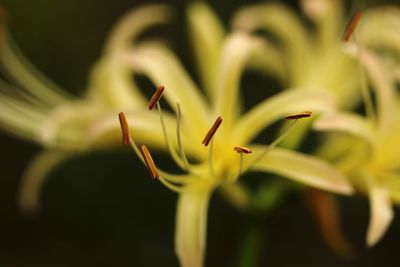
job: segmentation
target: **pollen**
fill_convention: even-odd
[[[233,150],[240,154],[251,154],[252,152],[253,151],[249,148],[240,146],[235,146]]]
[[[312,113],[311,111],[304,111],[302,112],[296,113],[289,115],[285,117],[288,120],[295,120],[309,117],[313,114]]]
[[[149,111],[150,110],[152,110],[156,104],[157,104],[161,97],[164,91],[164,86],[159,86],[156,91],[151,98],[148,104]]]
[[[208,146],[208,145],[213,137],[217,130],[220,126],[222,122],[222,118],[219,116],[216,120],[213,125],[207,133],[205,137],[202,142],[203,145]]]
[[[160,177],[157,169],[153,159],[149,151],[145,145],[141,145],[140,149],[144,160],[149,171],[153,179],[157,179]]]
[[[126,117],[124,113],[125,112],[121,112],[118,114],[121,127],[122,133],[122,142],[124,145],[128,145],[130,142],[130,135],[129,128]]]
[[[361,18],[362,14],[361,12],[356,12],[352,17],[348,24],[347,25],[345,29],[345,31],[343,35],[342,40],[346,42],[349,41],[349,40],[353,34]]]

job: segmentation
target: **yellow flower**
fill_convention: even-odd
[[[400,145],[398,137],[400,133],[400,108],[399,97],[396,91],[396,79],[395,72],[385,66],[384,60],[369,50],[365,49],[358,54],[368,76],[370,83],[375,90],[377,110],[373,114],[366,117],[346,112],[326,114],[319,118],[314,125],[316,129],[341,131],[349,135],[343,136],[334,136],[319,150],[322,155],[336,162],[337,166],[351,179],[358,190],[369,195],[370,203],[370,220],[367,235],[367,244],[371,246],[377,243],[382,237],[392,221],[393,215],[391,204],[391,199],[396,202],[400,202],[400,166],[399,162],[400,154]]]
[[[340,193],[351,194],[351,188],[338,172],[322,161],[296,152],[276,147],[277,142],[270,146],[253,144],[252,140],[267,126],[293,112],[309,109],[318,112],[332,110],[333,104],[330,93],[311,90],[288,91],[264,100],[256,106],[245,112],[241,111],[241,100],[239,96],[239,86],[241,74],[248,63],[259,50],[267,49],[263,40],[241,33],[233,33],[225,37],[221,32],[216,33],[217,38],[212,38],[206,29],[218,29],[222,28],[210,10],[204,4],[194,4],[189,11],[189,19],[197,55],[205,94],[204,96],[182,68],[170,50],[158,44],[147,44],[139,48],[131,55],[130,60],[136,71],[140,71],[156,84],[164,84],[166,100],[173,110],[178,102],[182,115],[182,124],[177,110],[177,130],[181,127],[184,134],[180,137],[179,129],[176,141],[171,136],[166,123],[165,138],[172,156],[186,174],[176,175],[158,170],[159,175],[155,174],[156,167],[142,156],[137,143],[144,143],[136,135],[135,125],[130,123],[132,134],[131,144],[140,158],[144,160],[151,171],[153,177],[158,179],[169,188],[179,193],[176,223],[176,251],[182,266],[198,267],[203,265],[208,202],[213,192],[217,187],[229,187],[239,178],[238,174],[249,169],[278,174],[315,187]],[[223,118],[221,126],[215,133],[210,144],[211,148],[207,149],[200,143],[207,131],[218,116]],[[237,155],[232,149],[239,145],[249,146],[255,152],[250,155]],[[186,158],[194,159],[195,165],[185,162]],[[245,147],[237,150],[248,151]],[[134,118],[128,114],[127,118]]]
[[[278,2],[257,4],[240,10],[233,20],[233,28],[238,30],[267,33],[265,40],[270,47],[260,53],[253,64],[266,72],[271,73],[281,78],[286,88],[300,89],[309,88],[333,92],[337,98],[339,107],[350,108],[358,103],[360,93],[358,88],[360,81],[357,77],[358,69],[357,62],[345,51],[342,38],[346,23],[346,19],[343,8],[342,1],[322,0],[301,0],[301,5],[308,21],[312,23],[312,28],[288,6]]]
[[[204,4],[198,3],[189,7],[188,18],[204,95],[172,51],[166,46],[158,42],[142,41],[138,44],[136,37],[149,27],[167,20],[170,11],[164,6],[151,6],[142,8],[127,14],[116,27],[106,45],[103,56],[94,67],[89,88],[85,96],[78,99],[66,96],[25,61],[11,42],[2,43],[1,63],[18,84],[22,96],[9,95],[12,85],[2,81],[0,100],[8,105],[1,105],[0,124],[3,129],[16,135],[43,144],[47,150],[37,158],[28,170],[22,194],[22,204],[25,209],[32,210],[37,206],[37,191],[45,174],[61,160],[78,151],[113,145],[119,140],[119,125],[115,118],[116,111],[125,111],[133,135],[130,141],[138,154],[152,171],[152,175],[172,190],[179,192],[176,222],[176,252],[183,267],[199,267],[203,265],[208,203],[212,194],[217,187],[232,187],[242,172],[251,170],[277,174],[314,187],[339,193],[349,194],[353,191],[346,179],[326,162],[297,152],[277,147],[282,138],[288,134],[287,130],[270,146],[252,143],[254,139],[263,129],[293,113],[298,114],[293,117],[297,121],[299,111],[310,110],[317,114],[335,109],[335,102],[329,92],[317,90],[313,86],[302,90],[289,90],[263,100],[257,105],[246,111],[242,110],[242,101],[239,95],[240,79],[243,72],[261,53],[269,49],[269,45],[262,39],[240,32],[226,34],[216,16]],[[146,99],[131,78],[132,74],[139,74],[148,78],[155,86],[165,85],[163,97],[173,110],[179,104],[177,117],[169,113],[146,111]],[[186,174],[176,175],[156,170],[146,148],[141,145],[141,151],[136,143],[145,144],[150,147],[170,151],[172,157]],[[220,127],[211,137],[209,147],[204,147],[201,141],[218,115],[224,119]],[[237,146],[248,146],[254,152],[250,155],[238,155],[233,149]]]

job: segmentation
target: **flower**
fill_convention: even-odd
[[[299,118],[306,117],[311,113],[297,113],[308,109],[317,114],[334,110],[336,105],[331,93],[304,86],[302,90],[288,90],[264,100],[247,111],[242,110],[242,101],[239,95],[240,79],[243,72],[261,52],[270,48],[263,39],[240,32],[226,33],[216,16],[205,4],[195,3],[189,8],[188,17],[190,32],[199,69],[201,83],[205,93],[203,94],[170,48],[158,42],[143,41],[138,42],[136,37],[151,26],[167,21],[170,14],[168,8],[160,5],[144,7],[127,14],[115,28],[107,43],[102,57],[94,67],[87,92],[81,99],[68,96],[46,79],[27,63],[9,37],[2,40],[1,63],[18,84],[20,95],[10,95],[12,84],[2,81],[0,101],[4,102],[0,115],[0,124],[3,129],[15,135],[44,145],[47,149],[32,164],[28,170],[22,190],[22,206],[30,212],[37,207],[37,194],[42,180],[48,171],[64,159],[79,151],[115,145],[119,137],[119,123],[114,119],[117,112],[124,111],[126,116],[120,115],[124,130],[124,142],[129,141],[139,156],[151,171],[152,175],[170,189],[179,193],[176,222],[176,252],[183,267],[199,267],[203,265],[206,234],[207,210],[211,195],[218,188],[232,186],[244,171],[251,170],[277,174],[314,187],[338,193],[350,194],[352,189],[348,182],[339,172],[324,161],[301,153],[276,147]],[[164,85],[163,97],[172,109],[176,109],[176,115],[162,112],[160,103],[156,100],[159,112],[146,110],[146,99],[131,78],[132,74],[146,76],[155,86]],[[288,119],[295,119],[288,130],[269,146],[252,143],[254,139],[263,129],[293,113]],[[147,147],[170,151],[172,157],[185,172],[178,176],[157,169]],[[200,143],[212,124],[219,117],[203,143],[211,142],[207,148]],[[239,146],[241,151],[253,150],[251,155],[237,154],[234,148]],[[127,139],[127,124],[133,135]],[[177,138],[172,138],[176,129]]]
[[[393,162],[398,155],[395,149],[389,152],[388,148],[396,145],[393,138],[396,132],[396,121],[392,117],[398,114],[396,104],[391,103],[390,97],[396,98],[393,92],[395,87],[394,80],[400,81],[399,53],[400,41],[398,32],[400,12],[398,7],[390,6],[355,10],[358,19],[362,16],[355,30],[350,32],[343,41],[346,28],[342,1],[320,0],[304,0],[300,2],[307,18],[314,26],[310,29],[287,7],[279,3],[259,4],[240,10],[233,20],[233,27],[246,32],[260,30],[267,31],[271,49],[263,51],[253,64],[265,71],[279,76],[292,88],[312,87],[318,90],[327,90],[334,93],[340,110],[351,110],[357,107],[360,99],[364,99],[368,114],[373,113],[373,105],[367,87],[363,71],[360,72],[360,64],[364,65],[370,77],[371,83],[376,89],[378,96],[383,95],[378,105],[380,110],[394,109],[389,112],[379,112],[378,120],[371,123],[354,114],[342,113],[325,114],[314,126],[319,129],[342,130],[362,138],[373,145],[373,152],[369,158],[365,147],[349,149],[350,146],[356,146],[353,139],[341,137],[329,138],[327,144],[320,149],[322,156],[338,161],[339,169],[344,171],[355,183],[360,190],[369,193],[371,205],[371,218],[366,241],[371,247],[382,237],[392,218],[392,213],[388,199],[389,194],[393,200],[397,194],[394,183],[397,179],[381,178],[383,174],[372,170],[370,166],[382,165],[382,158],[390,158]],[[378,167],[393,175],[398,174],[391,165]],[[384,131],[380,129],[384,123],[388,128]],[[268,62],[265,57],[273,58]],[[371,179],[380,181],[371,183]],[[342,151],[351,150],[347,154]],[[360,49],[354,49],[355,45]]]
[[[146,104],[145,98],[137,89],[132,77],[132,70],[130,66],[124,59],[135,50],[137,36],[150,27],[167,22],[170,16],[170,9],[163,5],[154,5],[140,8],[129,13],[116,25],[106,43],[102,57],[93,68],[88,88],[82,97],[75,97],[68,94],[40,73],[23,55],[6,31],[5,19],[1,19],[0,30],[0,63],[8,80],[0,79],[0,128],[8,133],[20,138],[43,145],[45,149],[32,162],[24,174],[20,194],[20,207],[24,212],[29,213],[35,212],[39,206],[38,196],[43,180],[50,171],[63,161],[82,151],[93,149],[102,149],[119,144],[119,134],[118,125],[114,123],[115,112],[123,108],[130,112],[138,114],[141,120],[131,122],[136,125],[136,134],[142,136],[143,140],[160,145],[161,135],[157,134],[160,128],[158,123],[154,124],[155,119],[145,120],[153,117],[158,118],[155,114],[144,113],[142,109]],[[115,132],[108,127],[115,124]],[[151,131],[152,135],[147,134]]]
[[[159,170],[159,176],[155,174],[156,167],[147,152],[140,151],[137,143],[143,143],[136,137],[134,124],[129,123],[132,133],[131,144],[138,155],[146,164],[151,171],[153,178],[157,178],[170,189],[179,193],[176,222],[176,251],[182,266],[202,266],[204,255],[207,209],[213,191],[219,187],[229,186],[236,182],[242,172],[249,169],[278,174],[315,187],[340,193],[351,194],[351,188],[338,172],[322,161],[296,152],[276,147],[277,142],[269,146],[255,144],[251,142],[264,128],[288,114],[295,112],[290,118],[297,119],[310,114],[296,112],[300,110],[310,109],[316,112],[323,112],[334,109],[330,93],[311,90],[288,91],[264,100],[259,104],[248,111],[242,112],[240,108],[239,85],[241,75],[247,64],[258,51],[265,49],[263,40],[243,33],[233,33],[225,36],[219,32],[216,38],[211,38],[205,29],[221,29],[215,16],[204,4],[194,4],[189,10],[189,20],[194,40],[195,47],[198,58],[205,96],[200,91],[177,61],[176,57],[167,48],[155,43],[143,45],[129,59],[136,72],[141,72],[156,84],[164,84],[166,102],[174,109],[177,102],[177,142],[169,136],[168,124],[163,122],[161,117],[161,125],[165,125],[165,141],[173,157],[186,174],[176,175]],[[250,155],[240,154],[240,164],[238,157],[233,149],[239,145],[249,146],[254,153]],[[206,149],[200,142],[216,117],[217,120],[202,142],[206,145],[211,139],[210,148]],[[192,158],[197,163],[193,164],[185,162],[185,158]],[[251,151],[246,148],[235,149],[241,151]],[[180,136],[180,126],[185,135]],[[211,62],[202,62],[211,58]],[[184,146],[185,153],[177,153],[182,151]],[[127,134],[124,129],[125,139]]]
[[[400,108],[399,97],[396,91],[396,74],[385,66],[384,60],[372,51],[365,49],[358,54],[372,86],[376,94],[376,112],[365,117],[349,112],[326,114],[319,118],[314,125],[316,129],[328,131],[339,131],[348,134],[344,136],[335,136],[328,140],[324,147],[320,149],[321,154],[335,162],[339,169],[349,177],[359,191],[368,195],[370,202],[370,220],[367,233],[367,243],[370,247],[375,244],[383,237],[393,218],[392,201],[396,202],[400,200],[400,189],[399,185],[400,177],[399,169],[400,165],[398,160],[400,156],[398,140],[400,120]],[[331,149],[333,145],[337,149]]]
[[[345,52],[342,37],[346,23],[342,1],[322,0],[301,0],[301,6],[305,15],[312,27],[308,24],[286,5],[278,2],[257,4],[240,10],[234,17],[232,24],[233,28],[241,31],[252,32],[260,31],[268,33],[265,39],[269,47],[261,52],[253,64],[264,71],[280,77],[288,89],[312,88],[331,92],[335,94],[340,108],[352,108],[358,103],[360,93],[357,89],[360,83],[357,75],[358,71],[356,60]]]

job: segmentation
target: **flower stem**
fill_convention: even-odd
[[[263,247],[263,239],[265,235],[265,227],[262,227],[258,221],[253,221],[247,228],[242,242],[242,246],[240,252],[239,259],[237,267],[254,267],[258,266],[259,259],[261,251]]]

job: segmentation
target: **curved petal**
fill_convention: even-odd
[[[126,61],[127,53],[120,52],[120,53],[115,52],[101,58],[99,62],[95,64],[91,72],[90,83],[90,87],[88,91],[88,96],[99,101],[112,108],[118,108],[122,109],[140,107],[145,107],[147,101],[136,85],[132,77],[133,74],[131,68]]]
[[[109,37],[105,46],[105,52],[113,53],[115,51],[129,47],[140,34],[149,28],[155,25],[165,23],[169,21],[172,13],[170,8],[166,5],[158,4],[159,5],[154,4],[152,5],[144,6],[133,10],[129,12],[123,17],[119,21],[115,26],[112,31]]]
[[[39,206],[39,200],[41,189],[48,174],[58,166],[64,161],[72,156],[74,154],[65,152],[53,150],[48,150],[50,151],[45,151],[36,156],[34,160],[30,164],[24,174],[21,181],[19,196],[19,206],[22,212],[27,215],[32,215],[38,212]]]
[[[254,50],[251,57],[248,63],[249,68],[264,72],[270,75],[276,76],[277,79],[283,83],[287,75],[286,70],[286,65],[284,57],[280,49],[275,45],[273,43],[266,40],[260,40],[261,44],[259,48]]]
[[[291,179],[298,182],[327,191],[348,195],[353,193],[353,189],[348,180],[336,169],[323,160],[297,152],[279,148],[273,148],[266,155],[256,162],[253,168],[260,171],[271,172]],[[267,146],[258,146],[253,149],[255,159],[257,159],[260,154],[268,148]]]
[[[337,49],[337,45],[340,40],[338,37],[340,36],[342,30],[343,12],[342,7],[343,3],[339,0],[338,1],[324,0],[303,0],[301,1],[304,12],[313,20],[316,27],[317,34],[318,40],[320,44],[321,49],[329,53],[329,50],[333,49]]]
[[[361,42],[368,47],[371,47],[378,50],[391,50],[400,55],[400,37],[398,33],[398,29],[400,28],[400,8],[397,6],[385,6],[366,10],[364,13],[364,19],[358,30],[358,35]]]
[[[302,66],[307,65],[307,50],[309,39],[308,33],[299,18],[285,5],[277,3],[270,3],[266,4],[261,4],[242,9],[238,13],[234,18],[232,25],[234,29],[239,29],[249,31],[261,29],[268,31],[275,35],[281,41],[288,52],[291,69],[290,72],[294,80],[301,80],[297,76],[302,74],[297,70],[302,70]]]
[[[390,199],[389,194],[387,190],[383,188],[371,187],[369,191],[370,203],[370,221],[368,226],[367,239],[367,245],[371,247],[375,245],[383,236],[392,222],[394,216]]]
[[[285,117],[286,115],[306,110],[318,113],[319,112],[332,111],[335,107],[334,98],[331,94],[324,92],[312,90],[287,90],[273,97],[266,99],[255,107],[242,116],[236,124],[233,134],[240,142],[244,144],[249,142],[251,140],[267,126],[274,122],[274,121]]]
[[[51,107],[71,99],[71,96],[65,91],[60,88],[54,83],[51,81],[37,69],[28,60],[13,42],[10,36],[6,38],[7,42],[1,47],[0,54],[0,62],[5,72],[10,78],[40,101],[47,106]]]
[[[320,116],[313,124],[313,128],[317,130],[328,131],[332,130],[345,132],[354,135],[363,139],[372,145],[376,144],[376,134],[371,126],[366,119],[357,114],[353,113],[339,112],[334,112],[332,113],[327,113]]]
[[[224,129],[229,131],[241,105],[238,94],[239,94],[239,90],[241,75],[249,58],[256,49],[260,47],[261,43],[258,39],[253,38],[243,33],[234,33],[226,39],[222,49],[220,64],[217,77],[216,97],[215,102],[216,113],[224,119]]]
[[[201,185],[196,185],[185,189],[185,191],[179,195],[176,218],[175,249],[181,265],[181,267],[202,267],[204,261],[207,219],[208,206],[213,187]]]
[[[187,13],[187,17],[189,26],[189,33],[197,62],[203,87],[211,100],[215,97],[216,77],[221,48],[225,34],[225,30],[217,15],[210,9],[208,5],[202,2],[195,2],[190,5]]]
[[[38,133],[40,132],[40,128],[47,115],[41,110],[36,108],[36,107],[18,99],[7,95],[0,90],[0,128],[5,131],[16,136],[23,138],[27,140],[38,142],[39,138]]]
[[[104,55],[94,67],[91,74],[91,82],[89,90],[89,95],[94,98],[97,99],[112,107],[117,108],[144,107],[146,103],[145,98],[137,87],[132,78],[132,70],[126,59],[134,46],[137,37],[149,28],[162,23],[166,23],[171,18],[171,11],[167,5],[150,5],[135,9],[124,16],[117,24],[112,31],[105,47]]]
[[[394,78],[390,75],[386,71],[379,59],[372,51],[362,50],[360,53],[360,59],[365,68],[368,75],[371,83],[375,90],[377,98],[378,118],[378,129],[381,135],[385,135],[387,131],[391,132],[391,129],[393,122],[397,117],[397,96]]]
[[[177,102],[180,104],[183,116],[191,116],[184,122],[190,125],[189,130],[197,132],[200,136],[207,131],[209,114],[208,106],[203,96],[201,95],[199,90],[183,67],[172,52],[167,48],[157,44],[152,44],[148,43],[143,45],[139,48],[130,56],[130,61],[134,69],[142,72],[152,80],[155,85],[165,85],[164,95],[172,108],[175,108]]]

